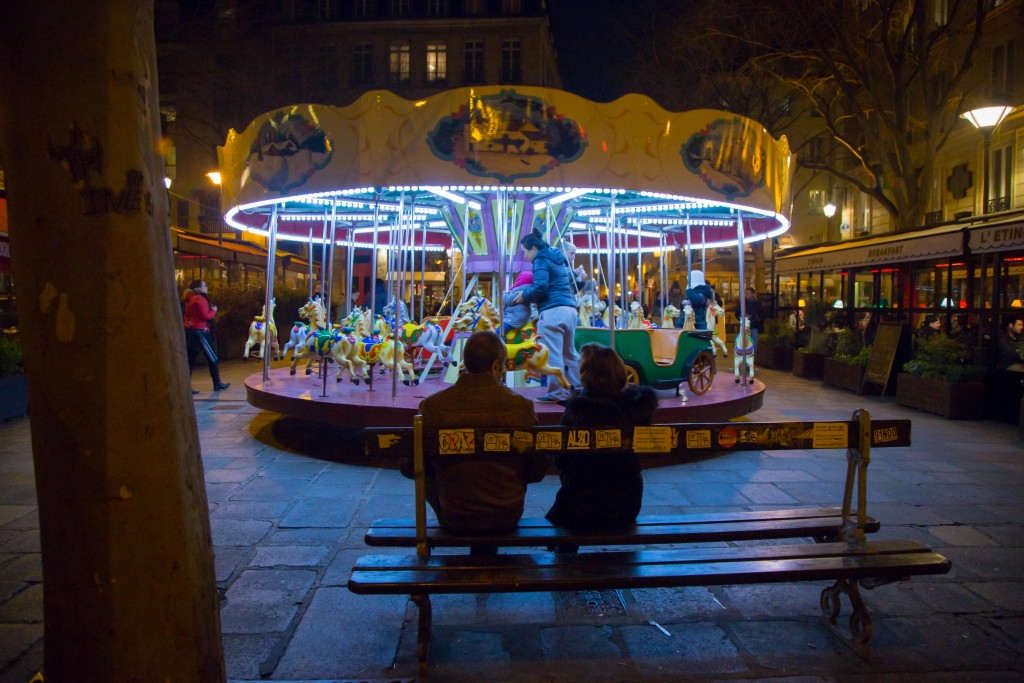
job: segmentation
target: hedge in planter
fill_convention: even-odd
[[[851,391],[859,392],[870,355],[871,346],[861,346],[860,337],[851,329],[847,328],[840,331],[836,334],[836,344],[833,356],[824,360],[823,381],[828,384]]]
[[[28,410],[27,387],[27,378],[24,372],[23,359],[19,341],[14,337],[0,336],[0,421],[22,416],[27,414]]]
[[[825,312],[827,308],[821,300],[812,300],[805,310],[805,318],[810,330],[809,340],[805,348],[795,350],[792,367],[792,373],[803,378],[821,378],[824,373],[824,362],[831,352],[831,335],[825,328],[826,319]]]
[[[986,385],[981,382],[985,369],[970,364],[971,350],[966,345],[943,334],[938,334],[925,341],[920,342],[913,359],[905,364],[897,377],[896,400],[898,404],[955,419],[979,419],[983,417]]]
[[[793,343],[797,332],[786,321],[776,318],[765,320],[765,331],[759,337],[755,352],[754,361],[756,366],[768,369],[791,370],[793,361]]]

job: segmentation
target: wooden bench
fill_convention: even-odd
[[[664,425],[637,429],[538,427],[528,430],[494,429],[441,430],[425,433],[418,415],[412,429],[371,430],[366,436],[369,456],[406,457],[411,449],[414,455],[416,518],[376,520],[366,534],[367,544],[381,546],[416,546],[415,555],[368,555],[357,559],[347,586],[357,594],[409,594],[419,609],[417,650],[421,677],[426,678],[432,616],[430,594],[622,589],[804,581],[833,581],[820,595],[824,624],[864,655],[873,627],[859,590],[914,576],[949,572],[950,561],[917,542],[895,540],[868,542],[864,535],[880,525],[867,515],[866,476],[871,447],[907,446],[910,442],[909,420],[871,421],[867,411],[859,410],[851,421]],[[423,470],[425,458],[490,453],[497,457],[522,447],[555,454],[583,448],[593,451],[624,451],[680,457],[724,450],[757,450],[847,448],[847,471],[841,507],[640,517],[634,527],[613,532],[572,533],[542,520],[525,519],[517,529],[503,534],[452,534],[428,523]],[[489,555],[457,554],[431,555],[432,547],[463,548],[479,544],[504,547],[617,546],[749,541],[810,538],[817,543],[699,548],[604,550],[597,548],[582,552],[520,552]],[[840,599],[845,593],[853,606],[847,633],[839,627]]]

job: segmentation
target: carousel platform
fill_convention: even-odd
[[[287,368],[271,368],[267,382],[263,380],[262,372],[251,375],[245,381],[248,402],[255,407],[293,417],[355,429],[374,427],[409,426],[423,399],[447,387],[438,377],[430,377],[422,384],[414,386],[399,385],[393,401],[391,375],[379,377],[370,391],[365,384],[354,385],[348,381],[336,382],[331,371],[324,396],[324,380],[315,374],[290,376]],[[754,378],[747,387],[736,383],[731,373],[722,373],[715,378],[710,389],[704,395],[695,395],[684,386],[686,400],[676,396],[673,390],[658,391],[659,405],[654,417],[655,423],[712,422],[741,417],[757,410],[763,406],[765,385]],[[536,402],[535,409],[541,424],[558,424],[563,408],[556,404]],[[530,400],[541,396],[546,389],[540,387],[514,389]]]

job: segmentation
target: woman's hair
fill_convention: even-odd
[[[610,396],[617,394],[625,387],[627,380],[626,368],[618,354],[608,346],[591,342],[581,347],[580,375],[583,388],[588,394]]]
[[[544,240],[540,231],[534,229],[531,233],[523,237],[520,241],[520,245],[527,249],[536,249],[540,250],[548,248],[550,245]]]
[[[923,325],[930,325],[934,323],[939,321],[939,317],[934,314],[929,314],[924,317]]]
[[[200,280],[195,280],[190,283],[189,289],[196,291],[204,285],[204,280],[198,279]]]

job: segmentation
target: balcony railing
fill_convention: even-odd
[[[1009,210],[1010,206],[1009,197],[1007,196],[990,199],[986,208],[986,213],[988,214],[1005,211]]]

